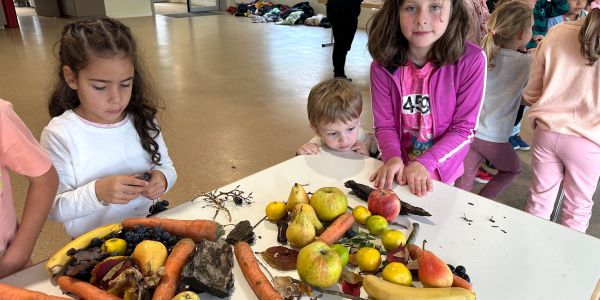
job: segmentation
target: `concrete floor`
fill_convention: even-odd
[[[134,31],[147,65],[164,96],[167,108],[160,118],[165,139],[179,175],[178,181],[172,191],[164,197],[176,204],[194,198],[197,194],[217,188],[292,157],[298,147],[312,136],[306,116],[306,98],[310,88],[318,82],[333,75],[330,64],[331,48],[322,48],[321,43],[330,40],[330,30],[317,27],[253,24],[249,18],[238,18],[224,14],[178,19],[161,16],[121,19]],[[49,119],[46,107],[49,87],[55,76],[55,58],[52,50],[62,28],[70,20],[30,16],[19,16],[20,28],[0,31],[0,97],[13,103],[16,110],[37,138]],[[369,67],[371,59],[365,47],[367,34],[359,29],[348,57],[347,73],[363,94],[365,101],[362,123],[367,127],[372,123],[369,88]],[[48,220],[32,256],[35,262],[45,259],[68,240],[59,224]],[[519,209],[524,206],[531,171],[529,153],[519,151],[524,164],[524,172],[498,201]],[[11,173],[17,212],[20,216],[27,186],[24,178]],[[600,237],[600,212],[597,205],[588,234]],[[531,131],[524,125],[523,137],[530,142]]]

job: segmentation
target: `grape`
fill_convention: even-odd
[[[235,196],[234,199],[233,198],[235,204],[238,205],[242,205],[243,201],[242,197],[238,196]]]
[[[455,273],[455,267],[453,265],[449,264],[448,265],[448,266],[452,273]]]
[[[96,237],[91,240],[90,247],[99,247],[103,244],[102,240]]]
[[[457,275],[462,274],[466,274],[466,268],[464,266],[460,265],[455,268],[455,272]]]
[[[69,256],[72,256],[76,254],[77,252],[77,250],[73,248],[70,248],[67,252],[66,254]]]
[[[170,204],[168,200],[161,200],[159,203],[165,207],[169,206],[169,204]]]
[[[470,279],[469,275],[465,274],[462,274],[462,276],[460,275],[456,275],[462,278],[468,282],[470,283]]]

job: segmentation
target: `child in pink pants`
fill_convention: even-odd
[[[597,62],[600,45],[589,42],[598,40],[600,33],[596,28],[600,22],[600,9],[594,8],[586,19],[555,25],[538,47],[534,55],[529,81],[523,93],[524,100],[532,105],[529,116],[535,128],[532,155],[533,177],[530,187],[531,196],[525,208],[527,212],[546,219],[550,217],[559,188],[562,181],[565,196],[562,211],[562,224],[578,231],[585,232],[588,227],[593,205],[592,197],[595,191],[600,175],[600,76],[600,63]]]

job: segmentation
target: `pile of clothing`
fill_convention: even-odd
[[[262,23],[273,22],[279,25],[288,25],[303,24],[313,26],[319,26],[327,28],[331,28],[331,25],[325,16],[321,14],[315,15],[314,9],[309,4],[309,2],[300,2],[291,7],[281,4],[274,4],[270,1],[263,1],[257,0],[252,2],[239,4],[237,7],[229,7],[227,11],[236,16],[242,16],[252,18],[254,23]]]

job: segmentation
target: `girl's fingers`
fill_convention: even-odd
[[[393,179],[394,181],[395,175],[394,171],[392,168],[388,168],[385,180],[385,184],[384,188],[388,188],[391,189],[393,184]]]
[[[121,184],[129,186],[133,186],[146,187],[148,184],[149,183],[144,180],[133,177],[126,176],[122,178]]]
[[[433,190],[433,186],[432,181],[429,177],[426,181],[427,190],[428,192],[432,192]]]

